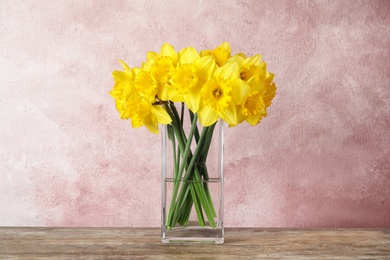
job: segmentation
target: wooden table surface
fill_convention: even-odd
[[[160,239],[160,228],[42,228],[20,227],[0,227],[0,259],[32,259],[36,258],[63,259],[385,259],[390,259],[390,229],[326,229],[322,230],[302,229],[225,228],[225,243],[221,245],[209,245],[201,244],[181,245],[161,244]]]

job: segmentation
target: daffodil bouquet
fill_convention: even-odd
[[[233,127],[245,121],[253,126],[258,124],[263,117],[267,116],[267,109],[275,95],[276,87],[273,81],[274,75],[266,70],[266,63],[261,60],[260,54],[248,57],[242,53],[232,55],[229,43],[225,42],[212,50],[203,50],[199,52],[194,47],[187,47],[177,52],[171,44],[164,43],[159,53],[155,52],[147,52],[146,60],[139,68],[130,68],[125,62],[120,61],[123,67],[123,71],[114,71],[113,76],[115,84],[110,93],[115,100],[121,119],[130,119],[132,126],[136,128],[144,126],[152,133],[157,134],[159,124],[165,125],[168,138],[172,144],[173,172],[173,182],[171,202],[165,223],[167,230],[171,229],[177,225],[186,225],[193,207],[200,226],[210,225],[213,229],[217,224],[214,218],[216,214],[207,181],[209,177],[206,162],[215,126],[218,121],[222,121]],[[190,124],[189,131],[184,131],[184,118],[187,112]],[[194,138],[196,144],[192,146]]]

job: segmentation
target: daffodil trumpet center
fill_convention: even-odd
[[[227,107],[229,102],[231,101],[231,96],[228,94],[230,93],[232,89],[230,85],[228,80],[220,79],[216,79],[214,78],[209,81],[205,83],[201,91],[202,97],[203,95],[203,100],[204,104],[209,106],[213,108],[214,110],[219,111],[220,111]]]

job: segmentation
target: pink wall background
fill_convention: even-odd
[[[390,227],[390,1],[248,1],[242,0],[220,1],[140,1],[23,1],[1,0],[0,8],[0,225],[35,226],[160,226],[160,136],[154,136],[145,129],[132,129],[127,121],[119,120],[112,98],[107,94],[114,84],[110,72],[120,68],[117,59],[123,59],[131,66],[139,66],[148,50],[158,51],[164,41],[173,44],[177,50],[192,45],[198,49],[213,48],[224,41],[230,42],[234,53],[240,51],[249,54],[261,53],[270,70],[276,74],[277,95],[266,119],[254,128],[244,125],[226,131],[225,220],[226,226],[293,227]]]

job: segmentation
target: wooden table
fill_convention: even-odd
[[[347,259],[390,259],[390,229],[343,229],[319,230],[244,228],[225,228],[225,244],[221,245],[168,245],[160,243],[160,229],[156,228],[40,228],[18,227],[0,227],[0,259],[32,259],[36,258],[63,259],[212,259]]]

